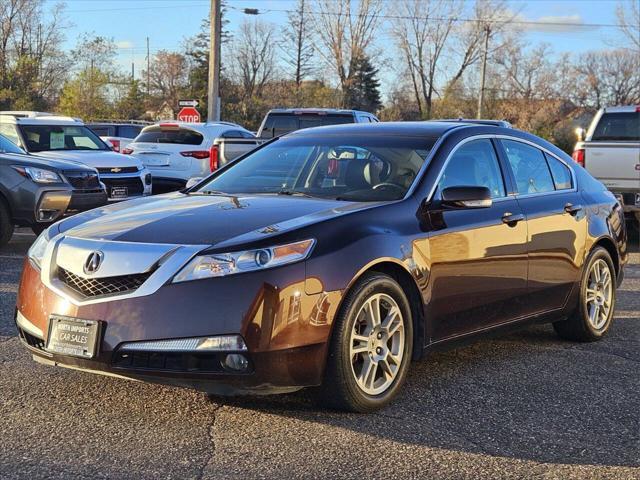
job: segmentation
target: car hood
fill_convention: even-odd
[[[374,206],[374,203],[357,203],[331,200],[269,195],[190,195],[178,193],[173,193],[114,204],[74,216],[58,224],[59,232],[72,237],[95,240],[192,245],[209,245],[222,248],[236,244],[245,244],[296,229],[317,222]]]
[[[71,160],[77,162],[96,168],[125,167],[135,167],[142,168],[142,163],[137,158],[115,152],[103,150],[83,150],[77,151],[73,150],[61,150],[59,151],[45,151],[34,153],[34,156],[50,159],[59,160]]]
[[[47,159],[33,155],[27,154],[2,153],[0,156],[0,162],[9,163],[12,165],[29,166],[38,168],[53,169],[60,171],[68,171],[73,170],[80,171],[84,170],[94,172],[95,170],[82,163],[77,162],[66,159]]]

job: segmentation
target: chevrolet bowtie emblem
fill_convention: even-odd
[[[113,173],[118,173],[122,171],[122,169],[118,167],[114,167],[113,169],[112,167],[110,171]]]

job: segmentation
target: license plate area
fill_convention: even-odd
[[[51,353],[59,354],[89,359],[94,358],[97,354],[98,346],[98,342],[100,335],[100,322],[95,320],[87,320],[70,317],[55,315],[51,315],[49,322],[49,330],[45,350]]]
[[[127,198],[128,196],[128,187],[122,186],[116,186],[111,188],[111,198]]]

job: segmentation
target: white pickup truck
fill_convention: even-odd
[[[636,227],[640,221],[640,106],[622,106],[599,109],[586,133],[578,132],[579,140],[574,148],[573,159],[587,169],[591,175],[601,181],[621,202],[628,217],[635,217]]]
[[[205,177],[220,167],[257,147],[261,142],[249,131],[236,124],[224,122],[191,123],[169,120],[144,127],[138,136],[120,152],[137,157],[153,173],[153,193],[164,193],[184,188],[190,179]]]

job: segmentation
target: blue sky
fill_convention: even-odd
[[[146,52],[146,36],[150,39],[151,54],[161,49],[178,50],[184,39],[197,33],[202,19],[208,15],[209,0],[66,0],[67,19],[73,25],[67,32],[67,48],[73,47],[79,35],[89,32],[113,38],[118,44],[118,63],[129,70],[135,62],[137,75],[144,69]],[[616,24],[615,11],[617,0],[535,0],[531,1],[510,1],[510,8],[518,13],[521,20],[528,21],[563,22],[585,24]],[[568,51],[578,53],[588,50],[606,48],[617,35],[615,28],[599,27],[550,26],[527,26],[524,34],[532,45],[543,41],[551,44],[556,53]],[[275,11],[289,9],[295,4],[295,0],[229,0],[229,28],[232,32],[247,16],[238,11],[246,7],[256,8],[266,12],[259,17],[277,25],[286,21],[286,13]],[[382,73],[383,84],[391,77]],[[47,4],[52,5],[58,0],[47,0]]]

